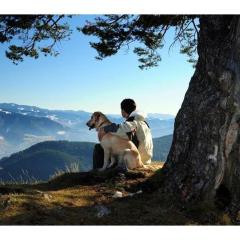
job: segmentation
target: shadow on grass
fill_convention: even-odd
[[[126,191],[132,192],[136,192],[141,189],[144,193],[117,199],[111,197],[100,202],[101,193],[91,196],[84,196],[87,202],[86,206],[78,206],[58,203],[51,202],[47,205],[40,202],[31,196],[22,206],[21,210],[10,216],[6,216],[0,220],[0,225],[175,225],[198,224],[204,224],[206,225],[218,223],[218,217],[214,211],[206,209],[205,206],[197,209],[195,205],[193,208],[183,209],[179,208],[176,203],[174,198],[170,198],[161,192],[161,184],[163,177],[161,170],[158,170],[148,178],[148,171],[131,171],[124,174],[115,170],[109,170],[104,172],[97,172],[67,173],[53,179],[48,182],[34,185],[9,186],[1,187],[0,190],[1,194],[18,193],[29,193],[33,195],[39,191],[54,191],[79,186],[97,186],[103,183],[116,185],[116,183],[122,182]],[[107,209],[108,214],[101,217],[98,216],[99,206]]]
[[[16,212],[15,214],[1,219],[0,224],[3,225],[182,225],[187,223],[189,221],[182,214],[174,209],[170,202],[166,202],[164,198],[160,195],[155,193],[153,194],[140,194],[133,197],[127,197],[119,199],[111,199],[106,202],[101,202],[95,203],[93,198],[91,196],[88,200],[94,202],[90,205],[77,207],[75,206],[68,206],[60,204],[56,204],[52,203],[49,207],[30,198],[22,204],[21,211]],[[99,207],[102,207],[107,210],[107,214],[99,217]]]
[[[173,206],[170,201],[166,201],[165,196],[163,196],[156,191],[152,193],[142,194],[116,199],[109,197],[99,201],[101,197],[101,193],[91,196],[87,196],[83,195],[88,204],[79,207],[72,205],[67,206],[65,204],[51,202],[48,204],[39,202],[39,200],[33,196],[38,191],[51,191],[64,189],[79,186],[92,186],[105,183],[108,189],[109,182],[114,185],[120,181],[124,183],[129,183],[128,180],[132,181],[140,179],[144,182],[148,173],[139,171],[133,171],[127,172],[123,175],[121,172],[114,170],[108,170],[103,173],[95,172],[73,173],[65,174],[45,183],[29,186],[16,186],[1,188],[0,190],[6,194],[13,193],[30,193],[31,195],[25,199],[21,206],[21,211],[17,211],[11,216],[6,216],[0,220],[1,225],[166,225],[183,224],[187,221],[180,215],[176,217],[176,211],[172,208]],[[103,207],[108,210],[108,214],[101,217],[98,216],[99,212],[99,207]]]

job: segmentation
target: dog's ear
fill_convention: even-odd
[[[97,121],[98,121],[99,117],[100,119],[101,113],[99,112],[95,112],[94,115]]]

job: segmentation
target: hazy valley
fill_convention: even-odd
[[[16,181],[33,179],[40,180],[46,180],[52,175],[58,172],[69,170],[74,171],[86,171],[92,168],[92,154],[94,145],[98,141],[96,135],[96,131],[89,131],[86,125],[87,120],[91,117],[91,113],[83,111],[57,110],[49,110],[31,106],[2,103],[0,107],[0,179],[4,181],[16,180]],[[148,114],[147,120],[152,130],[154,146],[154,153],[153,160],[158,160],[165,161],[171,145],[174,120],[174,116],[165,114]],[[121,115],[111,114],[107,116],[112,122],[121,123],[123,120]]]

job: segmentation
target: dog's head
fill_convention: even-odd
[[[103,115],[101,112],[94,112],[91,117],[90,120],[85,124],[89,127],[89,131],[90,130],[94,128],[97,128],[99,125],[101,119]]]

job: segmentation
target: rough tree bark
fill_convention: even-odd
[[[239,210],[240,202],[240,133],[239,129],[240,119],[240,16],[202,16],[200,19],[200,28],[198,50],[199,57],[195,72],[191,80],[181,108],[178,113],[175,121],[173,141],[167,161],[163,169],[164,177],[164,184],[166,191],[171,192],[180,200],[186,202],[207,200],[213,202],[217,195],[224,194],[226,199],[225,204],[231,206],[235,213]]]

